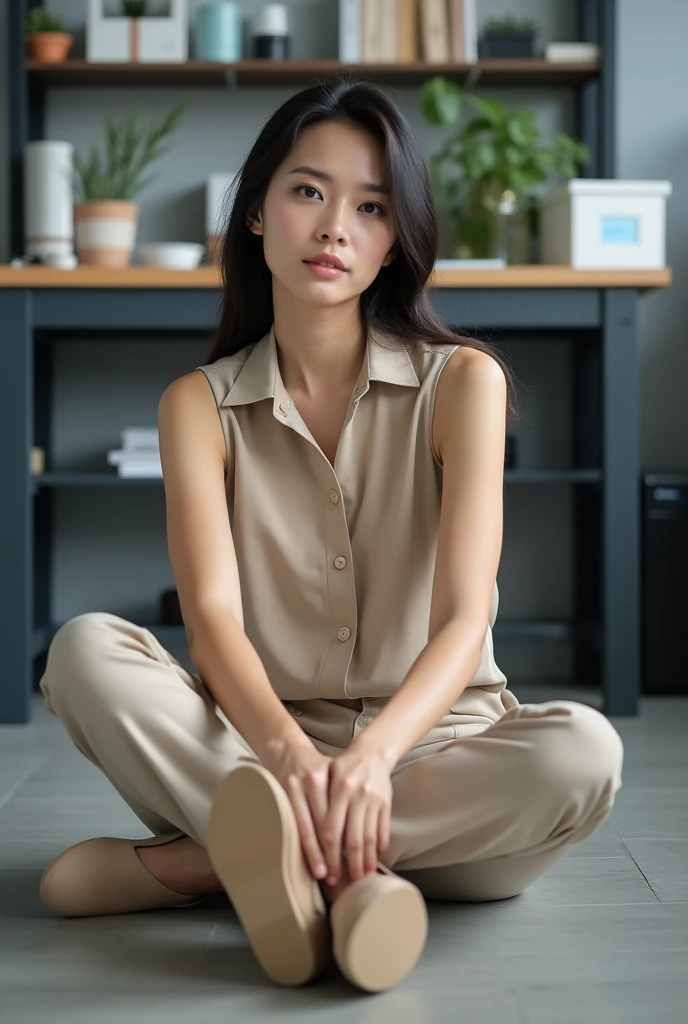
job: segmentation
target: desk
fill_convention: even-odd
[[[494,640],[572,641],[576,644],[576,679],[597,679],[603,690],[603,711],[609,715],[636,715],[640,687],[640,514],[638,370],[635,327],[638,296],[671,283],[671,270],[637,271],[582,271],[563,266],[526,265],[494,270],[436,271],[429,282],[432,301],[441,318],[465,331],[568,331],[574,340],[574,466],[566,471],[534,473],[506,470],[505,482],[564,481],[576,487],[576,614],[572,622],[495,623]],[[53,474],[33,478],[28,457],[34,443],[44,448],[50,469],[50,372],[36,363],[36,331],[50,343],[64,331],[180,333],[213,331],[219,313],[220,279],[215,266],[180,272],[141,267],[113,270],[86,266],[67,271],[44,267],[13,268],[0,265],[0,316],[4,373],[0,378],[0,434],[4,439],[5,482],[0,510],[0,561],[3,583],[0,599],[0,648],[3,653],[3,677],[0,689],[0,723],[28,723],[37,664],[59,624],[51,622],[49,602],[49,497],[58,486],[150,486],[161,481],[122,481],[114,474]],[[177,644],[184,630],[149,624],[162,643]]]

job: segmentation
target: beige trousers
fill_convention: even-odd
[[[452,729],[453,736],[415,747],[394,769],[390,846],[380,859],[394,871],[414,881],[428,898],[468,901],[496,900],[519,894],[574,845],[592,835],[609,814],[621,782],[623,747],[617,731],[600,711],[577,702],[558,700],[511,707],[494,721],[476,727],[474,715],[466,714],[467,734],[461,736],[461,724]],[[60,718],[77,748],[102,771],[139,819],[157,836],[187,835],[206,847],[208,819],[215,788],[238,763],[259,759],[223,714],[200,679],[186,670],[147,630],[111,613],[94,612],[76,616],[59,629],[52,641],[40,685],[48,710]],[[317,700],[309,702],[301,723],[319,751],[333,757],[347,746],[353,733],[352,723],[361,718],[362,702]]]

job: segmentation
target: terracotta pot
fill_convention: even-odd
[[[80,263],[115,268],[122,268],[130,265],[135,242],[139,207],[137,203],[126,200],[92,200],[74,204],[75,246]]]
[[[66,59],[73,42],[74,38],[71,34],[60,32],[39,32],[26,34],[27,54],[30,59],[48,63],[60,63]]]

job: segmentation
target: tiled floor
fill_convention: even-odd
[[[31,725],[0,728],[0,1020],[1,1024],[160,1022],[316,1021],[320,1024],[421,1024],[458,1021],[462,1024],[686,1024],[688,1020],[688,699],[645,698],[638,718],[612,718],[625,743],[624,781],[611,816],[596,834],[574,848],[520,897],[489,904],[430,904],[430,936],[421,962],[406,980],[390,992],[370,997],[355,991],[333,971],[303,990],[281,989],[265,979],[254,960],[224,894],[197,908],[85,919],[59,919],[42,906],[37,892],[41,869],[66,846],[95,835],[144,837],[150,834],[104,778],[72,745],[59,722],[46,712],[38,695]],[[566,697],[599,706],[598,693],[510,685],[522,703]]]

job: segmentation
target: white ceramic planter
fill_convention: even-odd
[[[135,202],[123,200],[95,200],[75,203],[74,210],[75,246],[80,263],[117,268],[125,267],[130,265],[135,243],[139,207]]]

